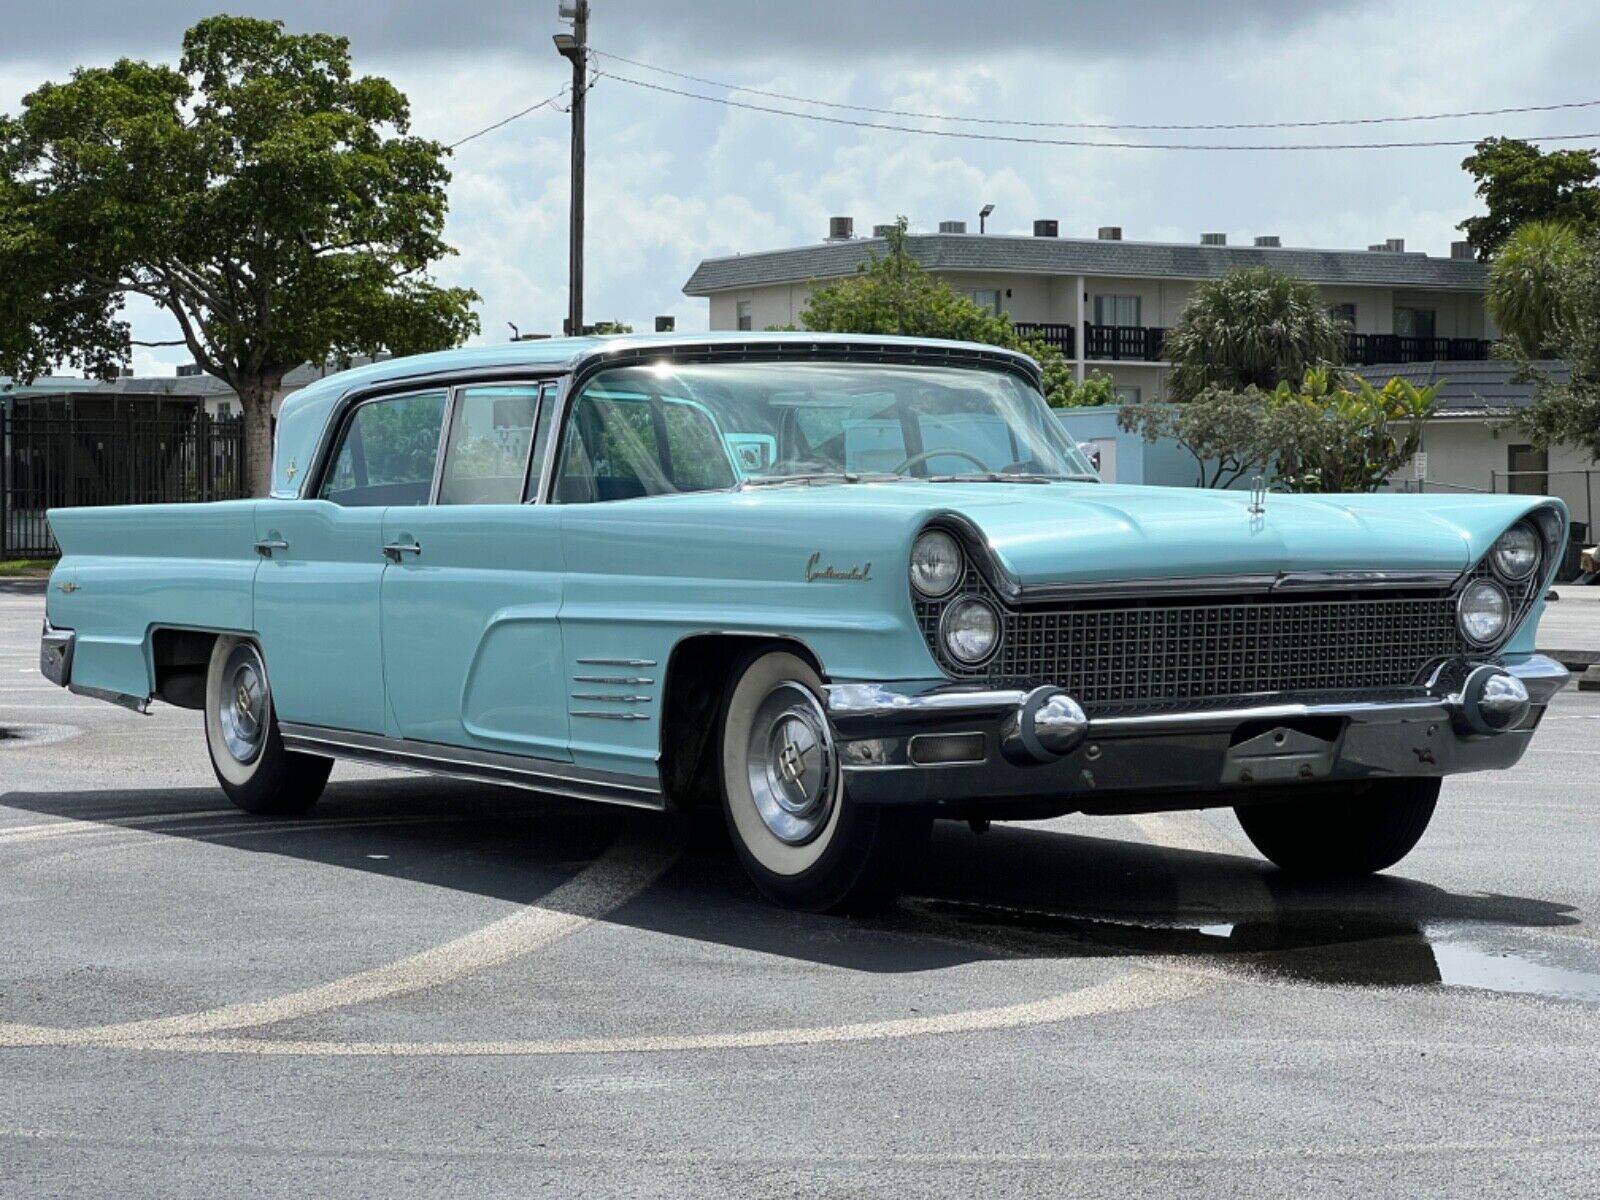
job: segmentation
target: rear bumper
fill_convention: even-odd
[[[41,636],[39,660],[40,671],[50,682],[63,687],[69,686],[75,645],[75,631],[54,628],[46,618]]]
[[[1538,655],[1509,666],[1472,662],[1447,664],[1426,687],[1382,695],[1283,697],[1267,701],[1090,718],[1058,688],[979,690],[942,684],[837,684],[828,689],[828,712],[838,737],[841,764],[852,798],[860,802],[933,804],[972,811],[1026,807],[1116,811],[1204,804],[1193,793],[1216,792],[1215,802],[1253,788],[1350,782],[1383,777],[1432,776],[1509,767],[1519,761],[1551,697],[1568,681],[1561,664]]]

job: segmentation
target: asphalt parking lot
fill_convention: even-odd
[[[715,828],[340,765],[324,802],[304,820],[255,819],[232,810],[213,783],[197,714],[163,707],[144,717],[53,689],[36,674],[39,589],[0,583],[0,1193],[6,1196],[441,1195],[808,1196],[1578,1194],[1600,1191],[1600,693],[1563,692],[1523,765],[1508,773],[1454,780],[1420,849],[1387,876],[1343,886],[1288,884],[1252,852],[1229,813],[1062,820],[973,832],[941,826],[907,897],[884,915],[851,920],[784,913],[759,901]]]

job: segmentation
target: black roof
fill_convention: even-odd
[[[1356,372],[1375,386],[1381,386],[1393,377],[1400,377],[1418,387],[1441,384],[1439,417],[1489,417],[1505,415],[1528,407],[1534,398],[1536,386],[1531,379],[1518,382],[1519,365],[1510,360],[1491,359],[1480,361],[1451,360],[1443,362],[1380,364],[1355,368]],[[1566,363],[1558,360],[1545,360],[1532,365],[1556,382],[1565,382],[1570,376]]]

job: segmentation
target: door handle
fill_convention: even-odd
[[[255,551],[264,558],[271,558],[274,551],[285,550],[289,548],[288,542],[280,538],[257,541],[254,546]]]
[[[404,554],[420,555],[422,548],[418,542],[409,542],[405,543],[397,542],[383,546],[383,553],[391,562],[399,562]]]

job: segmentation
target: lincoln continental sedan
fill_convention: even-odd
[[[1393,866],[1419,841],[1449,775],[1513,766],[1567,674],[1533,649],[1536,626],[1568,532],[1561,503],[1536,496],[1304,495],[1103,484],[1042,399],[1036,363],[995,347],[885,337],[743,334],[527,341],[388,361],[325,378],[283,402],[268,497],[208,504],[61,510],[49,515],[64,556],[51,577],[40,665],[54,683],[142,711],[155,701],[199,710],[219,786],[249,813],[298,814],[315,803],[339,757],[514,786],[536,793],[663,811],[720,808],[736,851],[761,893],[787,906],[840,910],[886,896],[935,818],[985,822],[1231,806],[1255,847],[1285,872],[1369,874]]]

